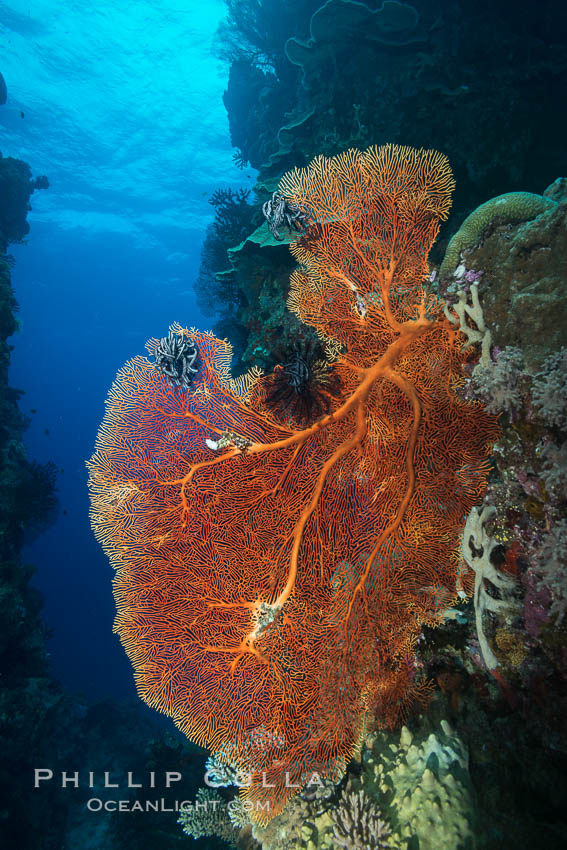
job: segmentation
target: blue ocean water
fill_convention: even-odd
[[[212,319],[199,313],[191,285],[196,275],[204,232],[213,215],[208,199],[215,187],[248,185],[254,180],[234,166],[222,93],[226,83],[226,68],[211,53],[213,37],[226,8],[220,0],[197,2],[100,2],[94,5],[84,0],[34,0],[34,4],[16,1],[0,5],[2,70],[10,95],[0,117],[0,151],[29,162],[34,175],[47,174],[50,190],[34,193],[27,244],[10,247],[16,261],[13,278],[21,325],[14,342],[11,385],[26,390],[21,406],[32,422],[24,440],[31,456],[41,462],[53,460],[59,468],[60,513],[57,523],[28,547],[24,557],[40,567],[34,580],[45,599],[44,618],[53,635],[50,644],[54,672],[66,685],[96,698],[135,695],[130,666],[111,628],[114,610],[108,561],[89,530],[85,460],[90,456],[107,391],[116,371],[129,357],[143,352],[146,339],[164,334],[173,320],[207,329]]]

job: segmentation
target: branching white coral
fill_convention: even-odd
[[[463,290],[458,291],[458,302],[450,307],[445,304],[444,311],[445,317],[453,324],[458,325],[460,330],[466,337],[467,341],[464,346],[465,349],[476,343],[481,343],[481,364],[486,365],[490,364],[491,331],[486,327],[483,313],[478,294],[478,283],[472,283],[470,288],[471,304],[468,303],[467,293]]]
[[[463,536],[462,549],[463,558],[475,573],[474,598],[476,629],[483,658],[488,669],[495,669],[500,663],[491,648],[484,630],[484,613],[490,612],[502,615],[512,614],[518,606],[515,596],[516,583],[512,577],[501,572],[491,563],[490,556],[497,544],[488,534],[485,527],[496,511],[494,507],[484,505],[479,508],[474,507],[468,516]],[[496,598],[488,592],[489,583],[497,590],[500,598]]]

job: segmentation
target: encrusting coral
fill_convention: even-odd
[[[480,678],[479,668],[490,673],[488,689],[493,688],[521,725],[536,726],[543,740],[549,742],[548,715],[539,716],[543,704],[552,706],[555,713],[552,750],[565,751],[564,690],[567,657],[564,652],[567,599],[567,330],[564,293],[566,259],[567,180],[559,178],[542,195],[543,206],[536,217],[513,224],[496,218],[496,227],[479,231],[449,279],[440,281],[440,292],[448,298],[448,313],[461,311],[476,287],[493,343],[487,360],[474,366],[464,396],[481,400],[489,412],[500,415],[501,436],[494,446],[494,465],[482,508],[473,508],[466,523],[462,548],[463,560],[475,572],[473,622],[477,629],[459,663]]]
[[[402,846],[418,846],[424,850],[462,850],[474,847],[475,823],[475,805],[468,770],[468,752],[463,742],[446,721],[442,720],[439,729],[418,736],[404,726],[397,740],[395,734],[374,733],[368,736],[363,754],[361,778],[352,782],[354,786],[362,785],[368,795],[379,799],[381,809],[391,825],[394,835],[403,841]]]
[[[524,221],[533,219],[553,206],[555,202],[548,198],[528,192],[514,192],[500,195],[485,202],[478,207],[465,219],[460,228],[450,241],[440,270],[441,280],[450,277],[458,265],[462,252],[473,248],[481,237],[488,229],[499,225]]]
[[[290,249],[300,265],[292,276],[289,306],[341,355],[329,366],[339,379],[341,394],[319,420],[303,428],[280,424],[263,402],[258,371],[233,381],[229,375],[230,345],[204,332],[174,329],[199,349],[199,370],[189,389],[175,386],[146,358],[136,356],[119,371],[89,466],[94,530],[117,571],[113,586],[118,610],[115,628],[134,666],[140,697],[173,718],[181,730],[253,780],[241,793],[251,805],[251,821],[267,822],[314,774],[336,780],[360,746],[370,710],[385,724],[395,724],[412,700],[424,696],[426,689],[416,676],[412,653],[424,624],[437,625],[457,598],[458,548],[463,521],[484,491],[491,445],[498,433],[494,418],[458,393],[464,382],[463,364],[475,356],[473,349],[464,350],[460,328],[445,318],[441,301],[424,290],[428,252],[449,209],[453,180],[446,158],[436,152],[388,146],[315,159],[308,168],[286,173],[277,192],[308,215],[310,223]]]
[[[442,292],[446,285],[449,296],[456,282],[460,289],[467,285],[472,277],[478,276],[479,290],[488,328],[491,332],[494,345],[499,349],[517,348],[521,350],[524,357],[526,371],[533,375],[542,370],[545,359],[567,346],[567,300],[564,295],[567,260],[567,241],[564,236],[567,225],[567,180],[559,178],[546,188],[540,197],[547,202],[545,209],[534,218],[516,223],[502,222],[497,227],[483,231],[477,243],[465,251],[465,256],[448,280],[441,281]]]

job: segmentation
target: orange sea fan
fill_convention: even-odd
[[[199,348],[198,371],[190,388],[175,386],[148,360],[137,356],[118,372],[89,466],[93,528],[115,568],[116,629],[133,664],[140,697],[173,718],[190,739],[213,750],[253,779],[244,796],[261,807],[252,816],[261,821],[275,815],[312,773],[337,778],[360,743],[369,711],[382,723],[394,723],[418,687],[414,680],[412,651],[423,624],[436,624],[456,598],[458,563],[455,555],[464,518],[483,490],[496,423],[478,405],[464,401],[455,393],[462,381],[461,335],[443,316],[441,303],[423,291],[428,251],[449,208],[453,181],[446,158],[435,152],[388,146],[317,159],[306,169],[292,171],[281,180],[279,194],[308,212],[312,223],[290,248],[300,264],[291,281],[289,306],[340,354],[331,366],[342,392],[327,415],[305,429],[287,428],[266,408],[259,374],[234,382],[228,372],[230,345],[209,335],[173,327]]]

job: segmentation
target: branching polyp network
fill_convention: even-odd
[[[208,334],[172,327],[199,351],[198,370],[189,387],[174,383],[148,359],[136,356],[119,371],[89,466],[94,530],[115,568],[116,629],[134,667],[139,693],[149,704],[170,715],[190,739],[209,748],[254,780],[244,796],[264,806],[255,816],[268,819],[315,773],[336,778],[359,745],[370,712],[382,723],[394,723],[421,688],[413,662],[413,648],[424,624],[436,625],[456,598],[459,538],[466,514],[482,494],[496,425],[479,406],[462,398],[464,352],[460,330],[445,318],[441,301],[424,291],[428,252],[449,209],[453,180],[446,158],[435,152],[388,146],[315,159],[309,167],[284,175],[278,194],[301,210],[308,223],[291,250],[299,264],[291,279],[289,306],[304,322],[313,326],[327,350],[338,393],[325,416],[306,428],[282,424],[267,404],[269,379],[255,372],[235,381],[229,376],[230,345]]]

